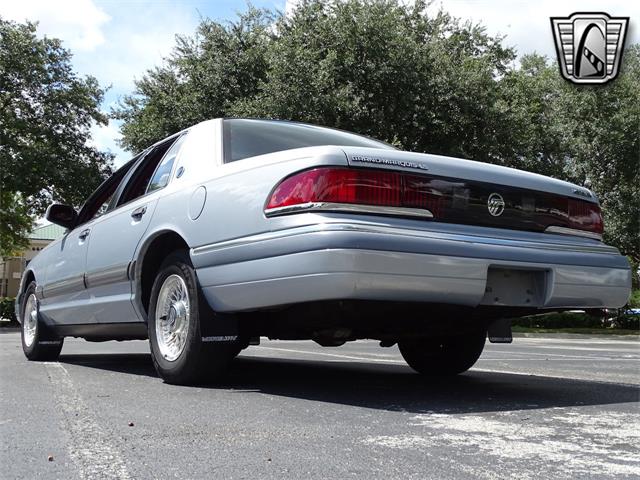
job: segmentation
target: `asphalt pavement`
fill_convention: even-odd
[[[183,387],[164,384],[154,373],[146,342],[93,343],[67,338],[59,362],[29,363],[23,356],[18,332],[0,334],[0,478],[5,479],[143,479],[184,478],[261,479],[265,478],[320,479],[370,478],[399,479],[499,479],[640,478],[640,342],[637,337],[537,336],[515,338],[513,345],[488,345],[474,369],[455,378],[436,380],[422,378],[405,365],[396,347],[382,348],[374,341],[362,341],[335,348],[322,348],[311,342],[280,342],[263,340],[260,346],[251,346],[236,359],[224,384]]]

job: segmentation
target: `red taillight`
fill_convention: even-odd
[[[432,184],[432,179],[425,177],[410,175],[403,175],[404,182],[403,197],[403,207],[423,209],[429,210],[436,218],[442,218],[444,210],[446,194],[443,192],[434,188]]]
[[[318,203],[339,204],[350,204],[391,207],[402,207],[418,209],[437,210],[441,207],[441,195],[433,191],[424,180],[417,176],[389,171],[340,168],[317,168],[293,175],[279,184],[272,194],[266,207],[267,210],[277,209],[298,205]]]
[[[546,232],[567,233],[599,238],[603,231],[602,215],[598,205],[588,201],[550,193],[529,190],[511,186],[406,172],[374,169],[335,167],[319,167],[297,173],[285,179],[274,189],[265,208],[265,215],[270,216],[316,210],[339,212],[409,216],[425,218],[434,218],[441,222]],[[503,209],[497,215],[489,211],[489,200],[493,194],[502,197]]]
[[[596,204],[576,199],[568,199],[568,227],[570,228],[592,232],[597,234],[602,235],[604,229],[603,220],[600,207]]]

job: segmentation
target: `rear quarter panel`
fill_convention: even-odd
[[[286,217],[267,219],[264,214],[264,206],[272,190],[281,180],[294,172],[321,165],[347,165],[346,156],[339,147],[314,147],[271,154],[218,166],[213,173],[214,177],[202,182],[195,182],[172,195],[162,198],[158,207],[156,228],[169,228],[173,225],[177,226],[191,248],[287,227],[300,223],[301,219]],[[206,192],[206,200],[199,216],[194,218],[193,212],[197,212],[203,188]]]

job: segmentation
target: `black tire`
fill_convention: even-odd
[[[227,370],[238,349],[236,342],[202,342],[201,323],[212,311],[203,311],[196,275],[187,252],[179,251],[171,254],[165,259],[160,268],[153,285],[150,297],[148,320],[148,333],[153,364],[160,377],[166,382],[171,384],[186,385],[195,384],[205,381],[213,381],[219,379]],[[168,361],[162,353],[157,336],[156,325],[156,313],[159,307],[158,302],[161,289],[166,280],[173,275],[181,277],[186,286],[189,303],[188,326],[185,344],[177,358]]]
[[[466,371],[474,365],[482,353],[485,343],[486,331],[482,331],[456,336],[437,338],[431,338],[403,341],[399,342],[399,348],[402,355],[408,365],[421,374],[427,376],[452,376]]]
[[[64,339],[57,336],[51,332],[41,319],[39,313],[39,303],[35,296],[36,286],[36,282],[31,282],[27,288],[24,294],[20,311],[21,317],[21,340],[23,351],[27,359],[34,361],[54,361],[58,358],[62,348]],[[26,308],[29,303],[29,310],[33,312],[34,307],[32,302],[35,302],[35,322],[28,322],[26,318]],[[27,333],[31,325],[34,329],[31,334]]]

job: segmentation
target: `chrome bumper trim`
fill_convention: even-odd
[[[192,255],[204,254],[228,248],[249,245],[256,243],[312,233],[341,232],[356,232],[370,234],[396,235],[406,237],[444,240],[474,244],[496,245],[508,247],[539,249],[544,250],[602,254],[619,255],[619,251],[614,247],[606,245],[588,245],[568,244],[509,239],[485,236],[420,230],[369,224],[341,223],[319,223],[309,225],[268,232],[195,247],[191,251]]]

